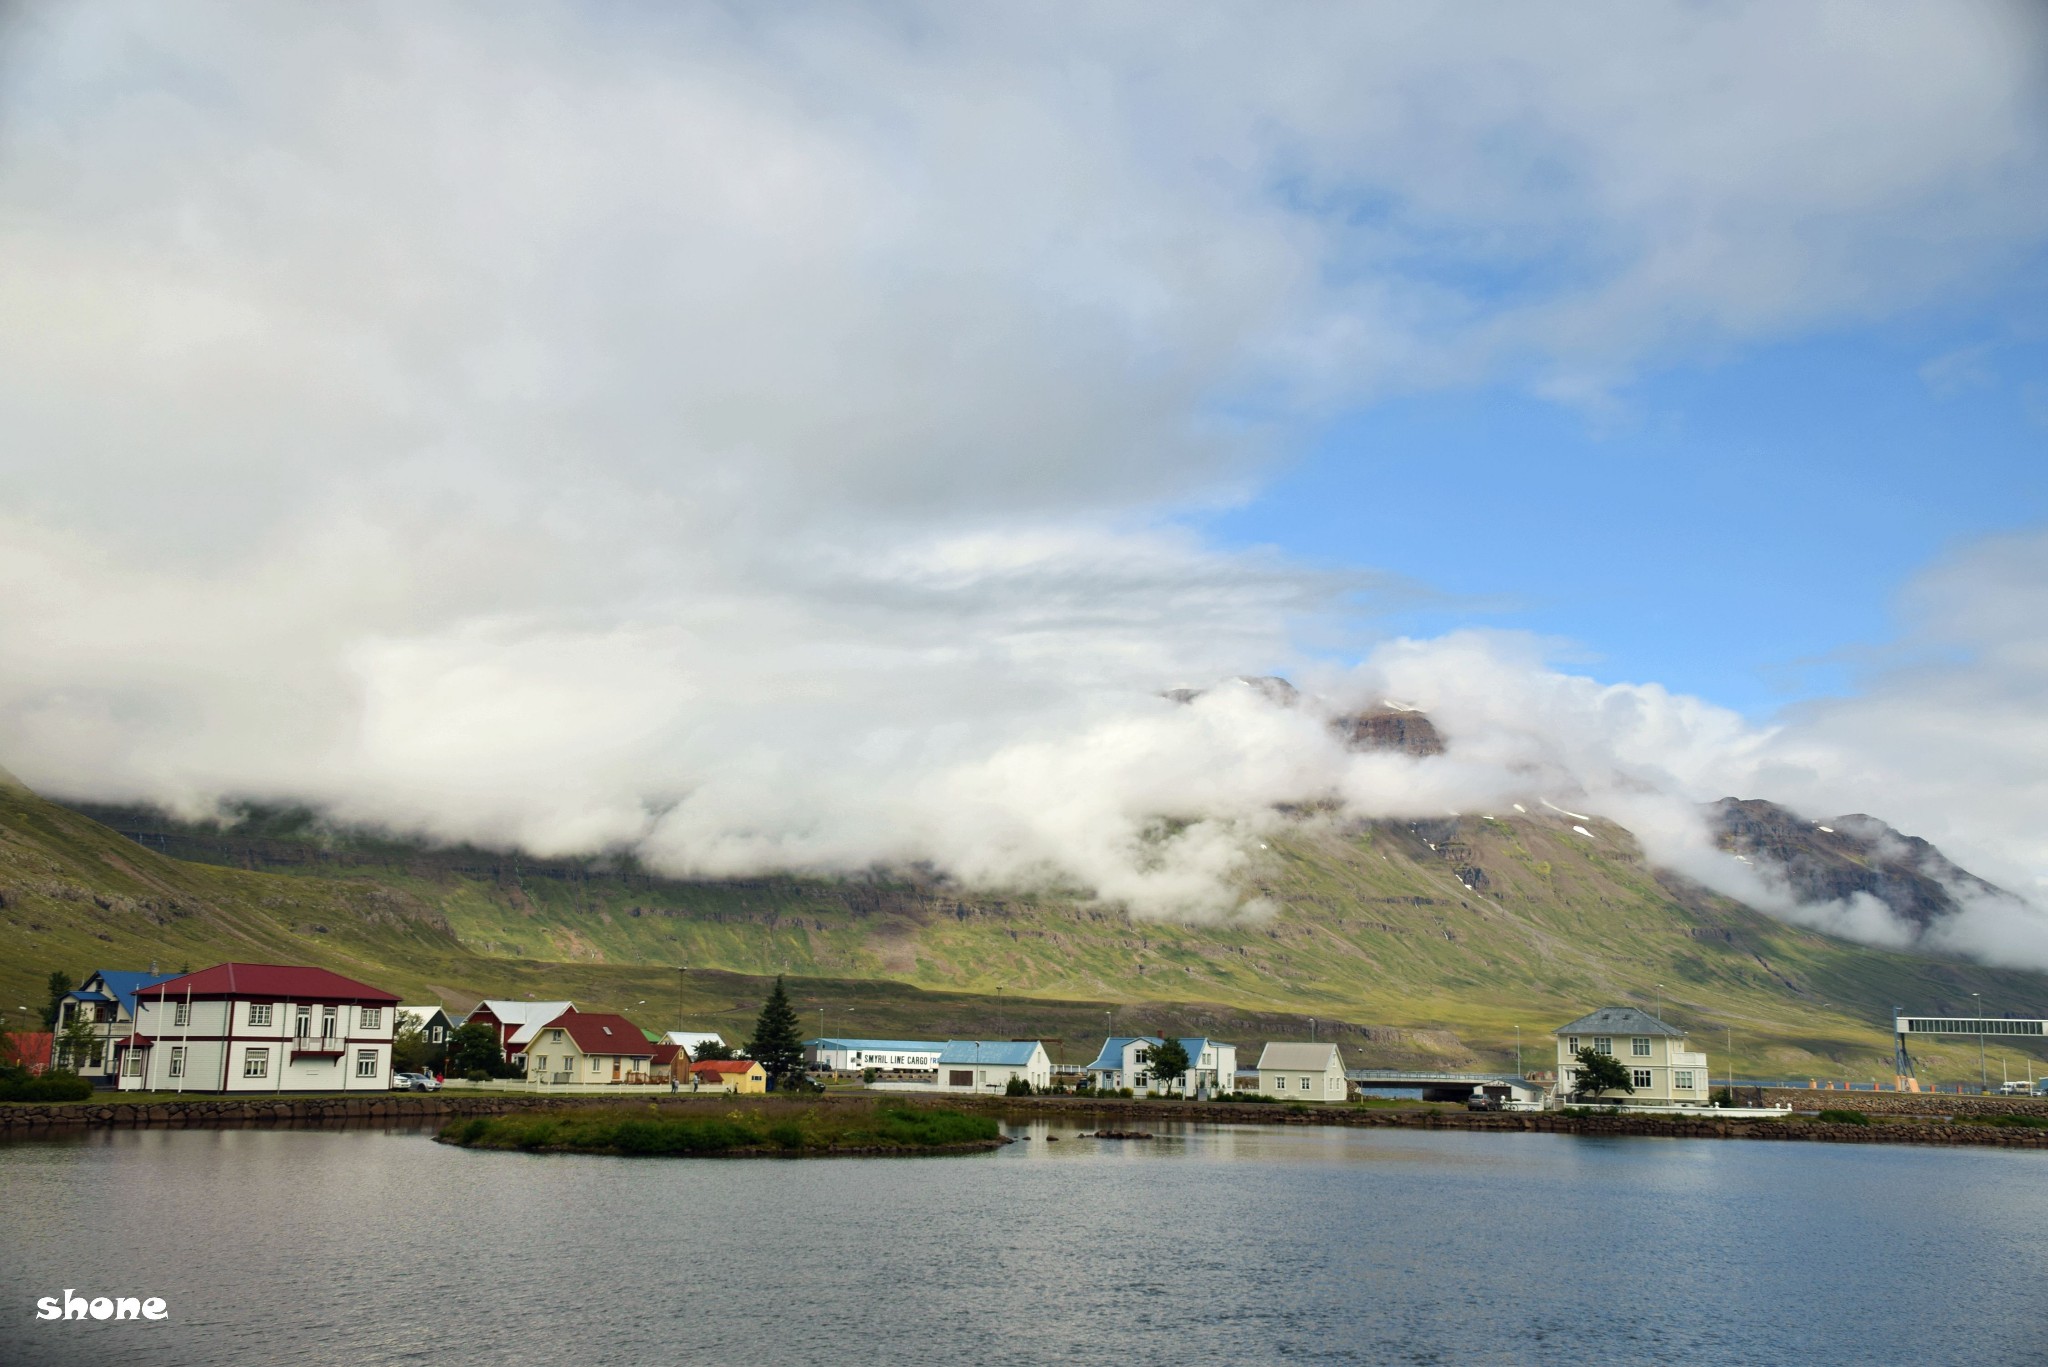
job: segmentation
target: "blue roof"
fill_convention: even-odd
[[[1164,1042],[1158,1037],[1143,1036],[1139,1037],[1112,1037],[1106,1040],[1102,1050],[1094,1061],[1087,1065],[1087,1070],[1110,1070],[1122,1068],[1122,1052],[1129,1043],[1138,1042],[1155,1045]],[[1206,1037],[1184,1037],[1179,1040],[1187,1054],[1191,1065],[1198,1061],[1202,1049],[1217,1042]]]
[[[868,1039],[822,1038],[806,1041],[806,1047],[840,1048],[870,1051],[913,1052],[934,1053],[944,1050],[945,1044],[935,1041]]]
[[[1087,1070],[1113,1070],[1123,1068],[1123,1051],[1130,1043],[1137,1042],[1156,1044],[1161,1041],[1154,1037],[1109,1037],[1105,1042],[1096,1059],[1087,1066]]]
[[[132,1018],[135,1011],[135,995],[140,990],[180,975],[117,970],[96,970],[86,981],[98,978]]]
[[[954,1040],[946,1043],[938,1062],[942,1065],[967,1065],[978,1064],[1004,1066],[1021,1066],[1030,1064],[1034,1053],[1040,1046],[1037,1040],[968,1041]]]

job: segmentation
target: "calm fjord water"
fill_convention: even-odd
[[[7,1228],[0,1240],[0,1362],[12,1364],[525,1364],[636,1367],[640,1364],[1277,1363],[2038,1363],[2048,1358],[2048,1154],[1266,1127],[1174,1130],[1156,1141],[1116,1144],[1034,1126],[1002,1153],[964,1158],[771,1161],[636,1160],[466,1152],[435,1145],[424,1134],[365,1131],[155,1131],[0,1147]],[[173,1311],[167,1323],[35,1322],[32,1302],[70,1286],[85,1294],[163,1295]]]

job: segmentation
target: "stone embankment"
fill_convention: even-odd
[[[281,1126],[347,1126],[427,1124],[455,1116],[498,1113],[565,1104],[555,1099],[401,1094],[356,1097],[197,1098],[186,1100],[136,1102],[124,1101],[0,1105],[0,1138],[90,1128]]]
[[[2048,1098],[2041,1099],[1943,1093],[1918,1093],[1859,1091],[1839,1089],[1773,1088],[1764,1091],[1766,1105],[1790,1105],[1795,1111],[1850,1110],[1875,1115],[1943,1116],[1985,1116],[2005,1114],[2022,1114],[2048,1117]]]

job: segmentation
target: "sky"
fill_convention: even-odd
[[[1781,914],[1884,941],[1861,908],[1797,906],[1713,852],[1697,805],[1730,794],[1882,816],[2020,895],[2048,899],[2048,521],[2048,19],[2032,4],[1411,5],[1260,13],[1208,5],[362,6],[316,10],[26,3],[0,18],[0,762],[43,791],[211,812],[236,799],[315,802],[341,819],[553,853],[628,847],[673,873],[836,872],[918,860],[976,886],[1055,883],[1154,917],[1255,915],[1237,890],[1279,803],[1336,793],[1355,815],[1416,815],[1546,794],[1631,824],[1656,860]],[[1344,752],[1323,721],[1388,698],[1431,709],[1453,744],[1436,767]],[[2048,929],[2007,907],[1973,918],[1954,948],[2048,966]],[[1274,672],[1305,687],[1303,707],[1279,710],[1218,681]]]

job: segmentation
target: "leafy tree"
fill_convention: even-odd
[[[76,1071],[80,1065],[99,1052],[103,1045],[103,1039],[91,1022],[75,1012],[73,1018],[57,1038],[53,1066]]]
[[[71,975],[61,970],[55,970],[48,975],[47,984],[48,999],[42,1013],[42,1030],[54,1030],[59,1013],[60,1004],[72,989]]]
[[[747,1051],[749,1057],[760,1063],[769,1076],[771,1087],[780,1087],[784,1079],[801,1076],[803,1068],[803,1048],[797,1016],[788,998],[782,978],[778,976],[775,986],[763,1006]]]
[[[1184,1046],[1179,1039],[1168,1036],[1161,1043],[1150,1047],[1150,1070],[1159,1090],[1166,1091],[1183,1082],[1192,1063]]]
[[[735,1050],[718,1040],[707,1040],[700,1043],[691,1053],[692,1062],[700,1062],[729,1060],[735,1057]]]
[[[478,1070],[495,1076],[505,1068],[505,1061],[496,1028],[486,1022],[476,1021],[459,1026],[451,1035],[447,1057],[447,1071],[463,1074]]]
[[[395,1072],[419,1072],[428,1065],[430,1051],[423,1024],[414,1012],[400,1012],[392,1048],[392,1064]]]
[[[1590,1047],[1579,1049],[1575,1057],[1577,1071],[1573,1095],[1580,1098],[1595,1098],[1609,1091],[1634,1092],[1629,1069],[1621,1060],[1611,1055],[1600,1053]]]

